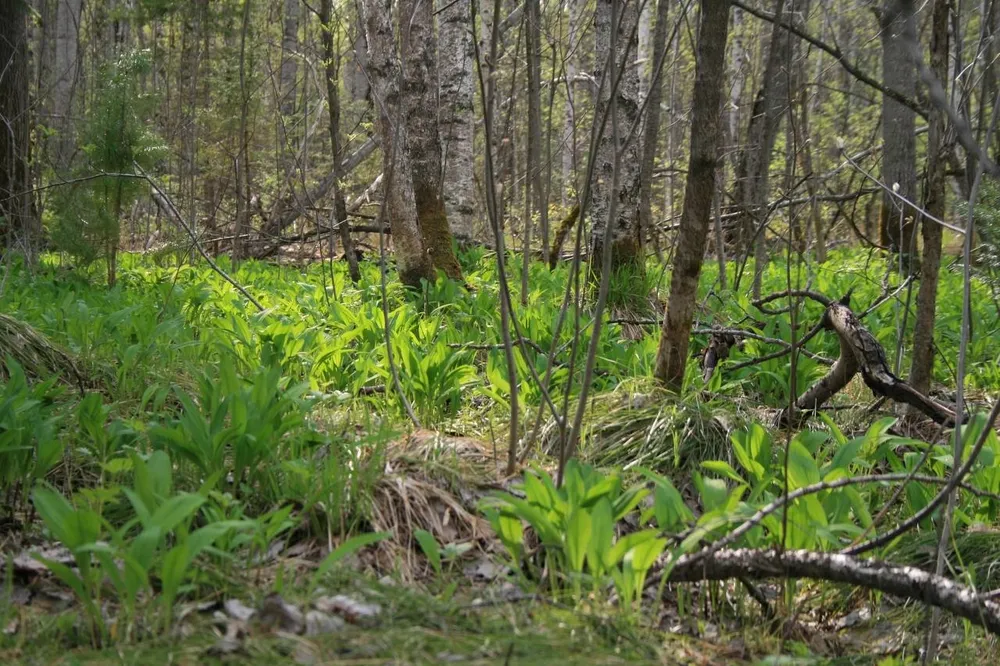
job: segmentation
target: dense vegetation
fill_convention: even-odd
[[[974,664],[1000,662],[1000,151],[999,2],[746,0],[495,0],[0,0],[0,640],[0,663],[549,663]]]
[[[588,497],[601,486],[615,509],[607,518],[573,509],[580,496],[553,495],[531,480],[525,501],[512,496],[459,506],[452,518],[469,524],[445,528],[438,510],[405,509],[398,503],[440,501],[418,485],[395,494],[388,489],[401,478],[431,480],[461,497],[488,483],[502,466],[509,386],[502,363],[495,261],[481,249],[462,255],[468,289],[443,279],[416,294],[390,281],[388,311],[402,391],[421,422],[477,441],[456,449],[445,440],[403,437],[410,424],[393,388],[385,356],[379,266],[363,262],[362,282],[352,286],[342,262],[295,267],[246,262],[232,275],[266,307],[259,313],[212,269],[167,257],[123,255],[118,283],[110,290],[49,257],[32,269],[12,266],[2,299],[3,310],[32,325],[78,363],[38,384],[16,360],[23,349],[9,349],[2,405],[4,485],[10,517],[40,515],[42,544],[55,538],[72,552],[77,568],[42,560],[78,597],[79,637],[58,640],[103,645],[110,639],[147,640],[171,629],[177,600],[240,596],[292,546],[313,541],[351,544],[351,535],[392,532],[385,556],[403,566],[395,575],[427,581],[431,593],[463,571],[449,561],[467,559],[486,543],[478,510],[491,520],[512,558],[525,557],[520,528],[504,524],[504,501],[533,526],[549,555],[524,571],[523,583],[563,600],[601,591],[607,579],[622,601],[638,600],[648,568],[667,545],[668,533],[687,536],[673,547],[685,551],[780,497],[786,484],[780,461],[789,447],[788,489],[865,473],[911,471],[927,445],[892,433],[893,418],[872,419],[860,386],[839,403],[836,422],[825,417],[787,442],[769,431],[768,409],[788,403],[789,381],[786,364],[776,360],[730,372],[724,364],[702,398],[700,369],[692,362],[686,399],[669,399],[648,381],[657,343],[655,325],[626,340],[621,325],[604,327],[581,457],[617,474],[572,466],[567,473]],[[545,415],[526,362],[545,375],[545,350],[555,342],[558,352],[550,387],[574,395],[572,331],[553,336],[568,272],[534,265],[526,307],[515,308],[523,333],[534,342],[518,369],[528,422]],[[827,549],[861,534],[893,491],[892,486],[870,483],[797,500],[788,515],[787,547]],[[874,305],[899,279],[880,257],[845,250],[815,276],[813,287]],[[977,284],[978,341],[970,346],[969,382],[974,394],[997,385],[996,314],[985,285]],[[995,548],[972,531],[963,535],[955,565],[982,589],[996,586]],[[718,290],[708,275],[703,282],[705,328],[742,321],[753,308],[748,300]],[[989,494],[1000,489],[1000,441],[992,436],[969,482]],[[959,521],[971,527],[995,524],[1000,497],[963,494]],[[961,300],[945,297],[938,324],[943,358],[955,356]],[[891,349],[902,314],[899,305],[886,300],[865,321]],[[937,489],[912,482],[891,514],[903,517],[921,508]],[[614,543],[613,525],[618,521],[648,528],[630,533],[596,570],[587,548]],[[763,547],[786,534],[777,512],[738,542]],[[884,551],[916,563],[924,558],[923,528]],[[800,355],[795,382],[806,386],[826,371],[820,360]],[[325,582],[321,570],[280,584],[294,598]],[[24,633],[72,626],[51,616],[20,615]],[[951,465],[949,446],[940,444],[921,474],[946,474]],[[769,317],[760,336],[789,339],[787,315]],[[807,346],[811,355],[836,358],[836,336],[826,335]],[[769,349],[767,343],[750,341],[727,361],[734,366]],[[653,262],[645,270],[651,292],[664,292],[666,274]],[[944,294],[961,290],[958,271],[941,274]],[[552,471],[545,445],[548,423],[533,461]],[[779,292],[785,277],[778,262],[764,283]],[[726,614],[716,598],[711,611],[683,610],[680,617]],[[701,497],[698,521],[678,493]],[[972,442],[983,425],[979,419],[964,435]],[[942,363],[940,381],[952,381]],[[803,311],[806,321],[822,311]]]

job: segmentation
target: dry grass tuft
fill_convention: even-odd
[[[398,570],[404,579],[408,580],[431,573],[413,533],[421,529],[431,533],[440,545],[455,543],[471,543],[474,547],[471,552],[485,548],[492,541],[492,532],[487,521],[479,515],[474,505],[480,494],[472,488],[476,483],[467,479],[486,479],[497,470],[487,444],[467,438],[453,437],[426,431],[418,431],[390,445],[387,451],[387,472],[376,484],[372,497],[371,522],[374,531],[389,531],[393,536],[375,547],[375,564],[381,570]]]
[[[4,314],[0,314],[0,378],[9,379],[8,357],[19,363],[28,379],[40,379],[58,375],[65,380],[82,388],[84,384],[84,377],[75,359],[67,352],[52,342],[44,335],[28,324]]]
[[[727,459],[729,449],[728,433],[742,421],[732,407],[700,401],[696,397],[681,399],[667,393],[650,382],[635,382],[619,386],[614,392],[594,396],[584,420],[587,425],[582,435],[580,454],[586,461],[599,467],[619,467],[626,469],[637,466],[648,467],[662,473],[691,466],[709,459]],[[557,455],[558,429],[555,423],[550,421],[543,430],[543,450],[550,455]]]

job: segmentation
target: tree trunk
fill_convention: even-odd
[[[283,27],[281,47],[280,84],[280,111],[283,116],[291,116],[295,112],[297,69],[298,71],[298,60],[296,52],[298,48],[299,9],[299,0],[284,0],[284,8]]]
[[[7,0],[0,3],[0,66],[3,70],[0,80],[0,141],[0,237],[3,243],[2,251],[19,250],[29,257],[33,257],[35,250],[36,222],[32,204],[29,142],[30,138],[28,49],[27,4],[24,0]]]
[[[548,207],[543,186],[541,166],[542,135],[541,124],[541,49],[540,26],[541,20],[539,0],[526,0],[526,65],[528,84],[528,109],[527,184],[533,197],[541,236],[543,261],[547,261],[549,237]],[[530,252],[530,235],[526,234],[526,249]],[[531,229],[532,219],[525,220],[526,230]]]
[[[942,226],[930,220],[923,220],[921,227],[923,242],[912,357],[910,373],[910,382],[917,391],[927,394],[930,388],[933,372],[934,357],[933,346],[937,290],[942,247]],[[945,136],[947,132],[947,120],[944,113],[933,105],[930,110],[927,156],[927,182],[923,204],[928,213],[942,219],[946,213],[945,149]],[[949,0],[935,0],[932,15],[930,61],[931,69],[941,82],[946,82],[948,73],[948,28]]]
[[[246,61],[247,42],[250,29],[251,0],[244,0],[240,44],[239,69],[240,104],[240,118],[238,132],[238,153],[236,163],[236,226],[232,249],[232,258],[235,263],[244,257],[244,244],[242,238],[249,230],[249,201],[250,197],[249,158],[249,134],[248,121],[250,94],[247,82]]]
[[[82,0],[57,0],[56,7],[55,53],[51,80],[52,90],[51,117],[50,124],[57,133],[51,156],[53,165],[57,172],[67,171],[75,148],[74,115],[76,92],[79,73],[78,58],[79,36]]]
[[[474,238],[473,224],[475,219],[474,148],[474,63],[472,34],[468,24],[470,15],[469,0],[458,0],[442,8],[439,18],[439,40],[438,44],[440,129],[443,155],[443,194],[445,209],[453,234],[460,244],[470,243]]]
[[[353,47],[350,51],[345,76],[346,87],[351,99],[357,101],[369,99],[370,89],[367,71],[368,63],[367,59],[368,49],[367,38],[364,25],[364,21],[359,7],[358,16],[354,25],[354,36]]]
[[[666,46],[669,18],[670,0],[659,0],[653,37],[652,53],[653,65],[651,82],[648,92],[648,98],[642,145],[642,160],[640,169],[639,216],[640,235],[646,233],[653,227],[651,200],[652,196],[652,183],[658,149],[661,120],[661,108],[663,93],[663,72],[666,68],[660,66],[660,61],[666,58]],[[660,77],[655,77],[659,69]]]
[[[332,168],[333,172],[332,191],[335,223],[340,237],[352,282],[356,284],[361,280],[360,271],[349,227],[346,204],[340,181],[341,146],[340,131],[340,102],[338,86],[338,69],[340,61],[334,45],[333,32],[335,28],[332,22],[332,0],[322,0],[320,14],[323,47],[326,64],[325,68],[326,88],[329,110],[329,131],[331,143],[331,151],[334,157]],[[333,245],[333,237],[331,232],[331,249]]]
[[[384,202],[393,237],[400,280],[406,285],[419,288],[422,279],[434,281],[434,272],[430,257],[425,251],[417,218],[417,209],[414,196],[412,170],[407,140],[408,130],[399,86],[400,69],[391,14],[392,0],[363,0],[362,4],[368,47],[368,70],[375,98],[376,122],[381,139],[383,158],[383,172],[386,176]]]
[[[765,232],[759,227],[766,223],[770,164],[778,132],[788,104],[790,44],[792,36],[775,21],[772,28],[771,40],[761,88],[756,97],[747,133],[747,143],[743,150],[736,176],[737,199],[740,205],[740,230],[742,234],[742,247],[745,252],[753,250],[755,268],[753,282],[753,296],[759,299],[762,274],[766,263]],[[777,0],[776,17],[783,17],[792,12],[784,12],[786,0]]]
[[[564,56],[566,63],[566,99],[563,124],[561,177],[562,204],[564,208],[568,207],[571,201],[576,199],[575,175],[577,167],[577,150],[576,143],[575,110],[576,98],[574,92],[574,83],[576,79],[578,55],[577,42],[582,0],[568,0],[568,52]]]
[[[294,124],[293,116],[296,109],[298,60],[299,0],[284,0],[282,29],[281,54],[278,88],[279,115],[277,119],[277,138],[278,144],[277,177],[279,182],[290,176],[294,166],[293,128]]]
[[[888,97],[883,95],[882,120],[883,153],[882,166],[882,180],[886,187],[895,189],[898,183],[898,193],[911,201],[917,201],[915,162],[916,158],[915,115],[913,110]],[[908,56],[903,34],[905,23],[910,17],[903,15],[897,0],[885,0],[881,23],[883,80],[886,86],[911,98],[915,95],[916,84],[915,65]],[[902,253],[909,253],[915,250],[915,223],[917,211],[884,191],[880,212],[880,243]]]
[[[731,80],[729,102],[727,111],[728,133],[727,139],[730,145],[734,147],[738,145],[740,133],[740,123],[743,93],[746,76],[745,62],[747,57],[743,42],[742,33],[743,13],[741,9],[734,8],[732,14],[732,32],[733,36],[731,51],[730,72]],[[739,167],[740,153],[732,149],[732,166],[735,172]]]
[[[650,29],[652,14],[652,7],[655,3],[651,0],[643,4],[642,10],[639,16],[639,23],[637,27],[637,42],[636,67],[639,84],[639,94],[638,98],[641,106],[648,93],[652,73],[650,58],[650,39],[651,33]]]
[[[683,385],[698,285],[708,234],[718,159],[718,149],[722,133],[721,111],[729,8],[729,0],[701,0],[701,14],[698,32],[696,76],[691,123],[691,147],[684,201],[678,233],[677,247],[672,263],[672,275],[669,297],[656,359],[655,376],[671,389],[679,392]]]
[[[629,129],[638,118],[638,77],[635,67],[627,63],[622,72],[622,64],[634,57],[636,40],[633,36],[638,14],[638,2],[618,2],[614,0],[598,0],[595,16],[596,80],[600,81],[605,67],[610,67],[595,112],[595,122],[599,122],[612,103],[611,92],[616,79],[620,76],[614,102],[616,119],[609,115],[598,149],[591,187],[591,242],[590,265],[593,276],[601,275],[606,224],[612,224],[609,236],[612,255],[611,267],[613,271],[625,266],[632,266],[642,271],[643,255],[638,220],[639,192],[639,162],[637,141],[631,142],[619,161],[616,191],[612,192],[616,153],[622,149]],[[617,211],[615,220],[608,220],[612,195],[617,198]],[[616,50],[611,52],[612,30],[616,31]],[[613,14],[617,21],[617,26],[612,25]],[[613,13],[613,7],[620,7],[620,11]]]
[[[403,102],[406,110],[407,140],[404,144],[411,160],[411,175],[418,222],[424,246],[435,268],[443,271],[451,279],[462,280],[462,271],[454,252],[451,233],[441,193],[441,150],[437,121],[437,72],[435,58],[436,45],[433,28],[433,4],[428,0],[400,0],[398,7],[400,24],[401,58],[403,65]]]

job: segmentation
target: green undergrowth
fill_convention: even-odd
[[[503,352],[494,256],[478,248],[462,255],[465,285],[443,280],[409,292],[389,274],[387,304],[396,377],[390,371],[379,268],[363,261],[361,282],[353,286],[341,264],[298,266],[219,262],[264,305],[261,313],[208,266],[140,255],[122,255],[115,287],[101,286],[100,269],[72,269],[51,255],[30,269],[13,263],[0,297],[4,378],[0,386],[0,490],[5,498],[4,525],[16,525],[4,542],[8,588],[23,584],[11,556],[60,542],[70,558],[39,554],[39,564],[74,597],[68,616],[28,616],[0,645],[12,657],[102,663],[110,654],[91,650],[120,644],[125,664],[162,658],[200,664],[209,630],[199,626],[174,649],[178,605],[229,595],[258,595],[277,586],[254,565],[300,543],[322,543],[322,555],[365,542],[372,567],[433,588],[386,592],[393,607],[384,630],[338,641],[338,660],[397,659],[431,663],[449,649],[486,662],[545,663],[555,655],[588,663],[653,660],[669,662],[675,643],[656,618],[616,612],[599,593],[614,583],[621,594],[639,600],[647,567],[666,549],[690,550],[734,527],[785,490],[853,474],[910,471],[929,444],[889,432],[896,420],[857,416],[861,409],[814,421],[799,433],[772,430],[774,412],[827,371],[820,361],[801,355],[792,378],[787,357],[736,367],[774,347],[748,339],[704,385],[696,358],[708,335],[695,334],[683,395],[667,395],[651,378],[669,274],[652,262],[643,274],[615,276],[610,318],[627,321],[602,325],[580,442],[579,484],[597,490],[568,523],[573,498],[544,492],[521,518],[535,530],[540,505],[552,514],[548,543],[525,531],[525,561],[512,526],[490,512],[506,459],[512,378],[518,383],[523,435],[540,415],[540,438],[520,472],[545,478],[559,454],[559,429],[532,375],[545,376],[554,349],[548,387],[555,404],[574,406],[586,361],[593,303],[587,298],[563,310],[569,267],[530,266],[529,294],[512,284],[515,317],[525,344],[516,352],[517,377],[509,377]],[[790,506],[788,529],[776,514],[737,543],[764,548],[789,538],[796,547],[833,549],[860,535],[893,492],[889,486],[871,485],[808,496]],[[835,299],[853,288],[852,305],[861,312],[901,281],[878,256],[844,252],[822,265],[804,267],[811,288]],[[707,267],[695,326],[739,328],[787,341],[793,338],[790,314],[762,315],[741,292],[720,290]],[[464,555],[477,552],[523,573],[515,582],[559,601],[468,609],[478,591],[450,577]],[[974,531],[996,523],[999,506],[992,498],[963,498],[958,515],[960,547],[954,569],[966,583],[992,584],[993,547],[973,540]],[[982,283],[974,283],[975,330],[968,361],[973,399],[1000,386],[995,310]],[[958,354],[960,277],[944,271],[937,324],[938,381],[950,386],[948,361]],[[892,356],[899,329],[907,342],[913,317],[890,300],[864,319]],[[1000,445],[992,437],[969,481],[987,492],[1000,493]],[[913,541],[897,542],[879,554],[920,564],[937,522],[920,524]],[[271,663],[288,655],[287,638],[250,637],[248,663]],[[889,521],[912,514],[928,502],[935,489],[912,483],[886,514]],[[558,534],[588,537],[587,525],[606,541],[591,563]],[[934,448],[922,472],[944,477],[952,467],[949,444]],[[821,307],[805,300],[796,315],[798,336],[820,319]],[[765,293],[786,289],[788,275],[776,261],[765,275]],[[839,349],[833,335],[821,334],[806,349],[831,360]],[[859,406],[870,399],[857,381],[839,406]],[[587,585],[552,585],[567,569]],[[611,490],[615,508],[586,515]],[[34,638],[64,648],[43,655]],[[414,434],[406,404],[424,428]],[[520,275],[519,257],[511,257],[510,274]],[[627,298],[630,284],[643,292],[642,299]],[[426,580],[450,581],[450,591]],[[684,533],[680,546],[665,537]]]

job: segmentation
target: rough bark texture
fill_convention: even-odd
[[[51,73],[52,97],[50,126],[56,130],[57,135],[52,145],[51,159],[54,167],[60,171],[67,169],[75,149],[74,114],[76,93],[79,74],[78,56],[79,36],[82,0],[57,0],[56,5],[56,22],[53,69]]]
[[[683,382],[698,285],[708,235],[718,159],[718,148],[722,133],[721,113],[729,5],[728,0],[701,0],[701,16],[698,34],[696,77],[693,102],[690,156],[683,208],[679,226],[677,246],[672,265],[670,292],[657,354],[655,376],[671,389],[679,391]]]
[[[882,591],[893,595],[918,601],[947,610],[980,626],[995,634],[1000,634],[1000,603],[980,599],[976,591],[946,578],[909,566],[900,566],[877,560],[862,559],[843,554],[814,552],[802,550],[789,551],[744,549],[722,549],[703,559],[682,556],[669,571],[668,580],[672,582],[686,582],[702,580],[719,580],[742,577],[761,578],[808,578],[843,583]],[[647,581],[647,589],[653,589],[660,584],[660,576],[652,576]]]
[[[404,73],[403,92],[407,138],[405,146],[411,160],[413,187],[418,222],[425,250],[429,253],[434,267],[441,270],[450,278],[460,280],[463,274],[454,252],[451,233],[441,193],[441,150],[437,121],[437,72],[435,58],[435,41],[433,27],[433,4],[428,0],[399,0],[399,9],[401,52]]]
[[[942,246],[942,227],[933,221],[923,219],[921,227],[923,243],[910,377],[910,382],[916,390],[925,394],[929,392],[933,371],[934,358],[933,341],[938,283]],[[932,106],[930,116],[928,146],[927,177],[923,207],[933,216],[943,219],[946,211],[945,200],[946,194],[944,146],[948,120],[940,109]],[[945,81],[948,73],[948,26],[949,4],[947,0],[935,0],[932,16],[931,41],[931,68],[940,81]]]
[[[621,74],[614,101],[617,118],[614,124],[610,114],[598,149],[591,187],[591,246],[590,267],[595,276],[601,272],[606,225],[611,223],[610,237],[612,256],[612,271],[629,264],[641,270],[643,257],[638,220],[639,186],[639,154],[637,142],[632,141],[619,159],[616,190],[612,191],[616,154],[624,145],[628,130],[638,117],[638,76],[634,66],[626,66]],[[638,2],[617,3],[613,0],[598,0],[594,19],[596,59],[595,80],[601,81],[604,68],[609,66],[606,81],[595,109],[595,118],[599,120],[612,103],[612,89],[621,69],[622,63],[635,57],[636,40],[633,36],[638,14]],[[611,54],[613,7],[616,3],[620,9],[615,18],[617,22],[615,53]],[[608,220],[611,197],[618,198],[615,220]]]
[[[661,108],[663,93],[663,84],[662,67],[660,78],[655,77],[660,59],[665,59],[669,17],[670,0],[658,0],[652,48],[653,66],[651,84],[648,90],[648,99],[642,146],[642,159],[640,167],[639,220],[640,234],[647,233],[653,226],[651,201],[653,173],[658,148],[661,120]]]
[[[22,0],[7,0],[0,3],[0,112],[0,231],[1,253],[13,248],[32,255],[35,227],[32,200],[30,192],[29,145],[30,122],[28,98],[29,78],[27,40],[27,4]]]
[[[883,154],[882,167],[882,180],[887,187],[894,188],[898,183],[898,193],[911,201],[916,201],[916,169],[915,114],[913,110],[888,97],[883,95],[882,122]],[[903,35],[907,18],[897,0],[886,0],[882,16],[882,55],[883,77],[885,86],[912,98],[915,94],[916,84],[915,66],[908,55]],[[916,210],[884,192],[880,212],[880,243],[906,253],[914,250]]]
[[[340,135],[340,100],[338,86],[338,66],[340,61],[334,48],[332,16],[332,0],[322,0],[320,15],[324,56],[326,62],[325,73],[329,112],[329,133],[331,141],[331,151],[334,157],[332,169],[332,194],[334,206],[334,220],[341,240],[351,279],[355,283],[360,282],[360,271],[351,236],[344,194],[340,187],[341,142]],[[333,245],[333,236],[331,235],[331,250]]]
[[[757,94],[747,132],[747,141],[742,153],[736,175],[737,200],[740,205],[740,225],[743,250],[748,252],[752,243],[755,260],[753,291],[755,297],[759,297],[761,276],[766,262],[764,247],[765,234],[757,229],[766,221],[770,164],[778,132],[788,104],[791,35],[776,21],[772,25],[771,41],[761,87]],[[776,15],[781,18],[794,11],[794,4],[778,0]]]
[[[825,311],[822,322],[824,328],[835,332],[840,340],[841,352],[837,361],[825,377],[805,392],[796,402],[796,409],[800,411],[815,411],[847,384],[856,373],[860,371],[866,385],[877,395],[911,405],[938,423],[954,424],[955,414],[945,406],[929,398],[893,374],[886,359],[885,350],[873,335],[867,330],[844,302],[837,302],[830,305]],[[785,424],[789,420],[787,412],[783,412],[778,421]]]
[[[434,280],[432,260],[425,251],[417,218],[417,210],[414,196],[412,172],[407,140],[407,123],[402,121],[405,114],[399,90],[400,67],[391,15],[391,0],[362,0],[368,50],[368,69],[375,98],[376,120],[383,153],[383,172],[388,174],[384,202],[392,233],[400,280],[408,286],[419,287],[421,279]]]
[[[438,16],[439,24],[438,58],[439,68],[439,127],[442,141],[443,163],[443,194],[445,209],[453,235],[462,244],[474,241],[475,200],[474,167],[474,63],[472,34],[468,24],[470,15],[469,0],[459,0],[443,8]]]

